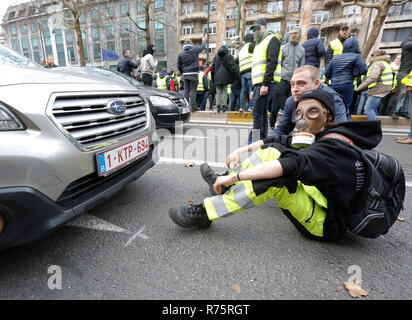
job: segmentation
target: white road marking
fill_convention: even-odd
[[[412,182],[410,181],[406,181],[406,187],[412,187]]]
[[[76,219],[68,223],[66,226],[78,227],[83,228],[101,231],[106,231],[122,233],[131,234],[132,232],[110,223],[102,219],[101,219],[89,214],[83,214]]]
[[[206,161],[202,160],[188,159],[182,159],[170,158],[160,157],[158,162],[156,163],[161,164],[187,164],[192,162],[196,165],[200,165],[206,162]],[[211,167],[222,167],[220,168],[226,167],[226,164],[224,163],[211,162],[207,162]]]
[[[139,237],[145,240],[149,239],[148,238],[148,236],[143,234],[142,233],[145,227],[144,225],[140,230],[131,237],[124,246],[124,247],[128,247],[137,237]]]

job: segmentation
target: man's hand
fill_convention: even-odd
[[[260,91],[260,95],[263,96],[267,94],[268,92],[268,86],[266,86],[262,85]]]
[[[232,162],[233,162],[233,168],[236,168],[240,161],[241,155],[242,153],[240,148],[239,148],[227,156],[226,160],[226,164],[229,169]]]
[[[221,194],[221,187],[222,185],[227,186],[233,185],[237,180],[237,176],[234,174],[226,176],[219,176],[213,186],[214,191],[218,194]]]
[[[206,42],[207,40],[207,35],[205,35],[202,39],[203,42]]]
[[[250,94],[249,98],[251,99],[249,100],[253,100],[253,91],[251,91]]]

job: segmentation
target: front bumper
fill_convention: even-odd
[[[185,114],[175,113],[159,113],[155,115],[154,116],[156,123],[156,128],[170,128],[175,127],[176,123],[176,122],[180,122],[185,123],[189,122],[191,117],[191,113],[190,112]]]
[[[71,201],[53,201],[38,191],[33,188],[27,187],[0,188],[0,213],[5,218],[6,224],[4,231],[0,235],[0,249],[4,249],[25,244],[46,236],[79,215],[104,202],[127,185],[141,176],[157,162],[157,155],[154,151],[154,146],[152,146],[147,156],[133,163],[105,178],[94,179],[95,185],[87,191],[72,197]]]

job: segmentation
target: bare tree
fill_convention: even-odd
[[[364,8],[377,9],[377,14],[373,22],[373,27],[371,32],[363,46],[362,50],[362,55],[365,60],[367,58],[379,35],[381,29],[387,16],[390,7],[395,6],[399,6],[409,1],[407,0],[375,0],[377,1],[359,0],[349,1],[339,0],[339,4],[342,6],[357,5]]]

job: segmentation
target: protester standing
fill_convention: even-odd
[[[200,110],[204,111],[206,106],[209,88],[208,77],[205,75],[204,70],[205,72],[205,67],[201,65],[200,70],[198,76],[198,85],[196,95],[196,104],[199,109],[200,107]]]
[[[268,120],[267,116],[268,108],[268,103],[271,98],[275,99],[274,95],[277,87],[281,79],[281,75],[282,67],[281,68],[282,55],[281,42],[278,35],[273,30],[268,30],[266,19],[260,18],[255,21],[250,30],[254,32],[256,43],[253,53],[252,64],[252,79],[253,89],[252,96],[254,105],[253,110],[253,129],[250,134],[248,139],[249,143],[261,139],[266,138],[268,133]]]
[[[217,112],[223,111],[223,112],[227,111],[227,100],[228,98],[227,89],[232,80],[232,76],[235,72],[235,64],[233,58],[229,52],[227,42],[223,41],[216,55],[213,60],[211,71],[212,80],[216,88],[216,98]]]
[[[131,59],[131,55],[129,50],[123,50],[123,56],[119,61],[117,65],[117,71],[122,73],[130,77],[132,76],[132,73],[133,69],[139,68],[140,62],[138,59],[135,63]]]
[[[235,71],[232,75],[231,90],[230,107],[230,111],[238,111],[240,107],[241,93],[242,88],[241,79],[239,68],[239,59],[237,56],[234,60],[235,64]]]
[[[190,106],[192,112],[196,111],[196,93],[198,84],[199,62],[199,54],[206,49],[206,44],[207,36],[202,37],[202,46],[194,46],[191,39],[185,39],[182,52],[178,56],[178,61],[177,63],[180,74],[183,76],[184,88],[184,96]]]
[[[54,57],[51,55],[50,54],[47,58],[47,64],[43,67],[46,68],[55,68],[59,66],[55,64],[54,61]]]
[[[308,30],[307,35],[307,41],[302,44],[302,46],[305,50],[305,64],[314,66],[318,68],[320,67],[320,59],[325,55],[326,51],[325,47],[322,41],[319,37],[319,29],[313,27]]]
[[[377,50],[371,54],[371,62],[365,79],[359,86],[356,90],[358,92],[368,87],[368,97],[365,104],[365,110],[369,120],[376,120],[377,112],[377,108],[382,98],[386,96],[392,89],[392,70],[390,64],[390,56],[385,54],[387,53],[383,50]]]
[[[255,46],[253,33],[247,33],[244,40],[244,44],[242,48],[239,52],[239,67],[241,78],[241,82],[240,103],[239,107],[241,112],[242,110],[247,111],[250,107],[253,111],[253,99],[249,99],[249,104],[245,103],[245,109],[243,107],[245,100],[245,94],[248,100],[252,91],[252,78],[251,80],[252,62],[253,50]]]
[[[355,73],[365,75],[368,71],[368,67],[362,58],[360,54],[356,53],[358,46],[359,48],[358,41],[354,38],[349,38],[344,42],[342,54],[333,56],[325,71],[325,77],[331,80],[331,88],[342,95],[344,98],[346,109],[347,119],[350,120],[350,108],[353,100],[354,84],[354,79]]]
[[[172,79],[168,72],[166,68],[163,68],[160,73],[156,80],[158,89],[167,90],[171,90],[171,79]]]
[[[409,104],[408,108],[410,113],[412,110],[412,70],[406,77],[401,80],[402,84],[406,85],[406,92],[408,95],[409,100]],[[403,144],[412,144],[412,120],[410,130],[407,137],[400,138],[396,138],[396,142]]]
[[[330,42],[327,49],[325,57],[325,66],[327,66],[333,57],[333,56],[337,55],[342,54],[343,50],[343,45],[346,40],[352,38],[351,34],[351,30],[348,24],[344,23],[340,28],[338,37]],[[361,52],[358,45],[355,51],[355,53],[359,53],[360,54]]]
[[[158,60],[154,58],[153,54],[154,54],[155,50],[154,46],[150,43],[145,50],[143,52],[143,56],[141,60],[141,67],[140,67],[142,74],[142,79],[145,86],[152,86],[153,80],[153,74],[158,64]]]

